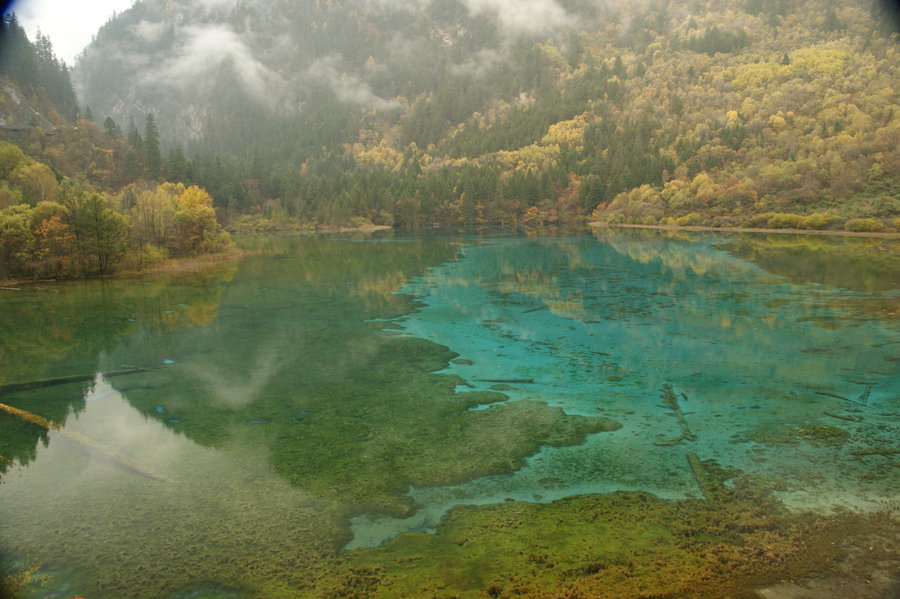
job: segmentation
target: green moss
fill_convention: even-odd
[[[804,515],[790,515],[766,494],[739,484],[712,502],[696,500],[666,501],[646,493],[630,492],[572,497],[549,504],[510,503],[486,506],[462,506],[453,510],[434,534],[407,533],[376,549],[355,550],[332,561],[327,575],[301,597],[393,598],[414,596],[465,599],[490,597],[624,599],[644,597],[707,597],[748,596],[757,586],[820,571],[823,563],[828,563],[839,553],[834,541],[872,529],[876,522],[847,515],[826,520]],[[896,530],[896,521],[887,521]]]

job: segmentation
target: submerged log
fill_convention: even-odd
[[[523,314],[526,314],[538,311],[544,310],[550,308],[548,307],[550,306],[544,305],[533,308],[524,311]]]
[[[0,403],[0,410],[6,411],[8,413],[14,415],[48,430],[60,430],[61,426],[38,415],[15,407]]]
[[[39,415],[6,404],[0,403],[0,409],[10,414],[48,430],[57,432],[61,435],[110,459],[119,466],[131,472],[159,482],[169,482],[168,480],[154,472],[146,466],[134,460],[113,448],[97,441],[79,432],[66,430],[58,423],[49,420]]]
[[[689,465],[694,478],[703,496],[708,500],[714,499],[719,494],[722,489],[722,485],[716,481],[711,479],[697,454],[693,452],[688,452],[686,456]]]
[[[69,376],[18,382],[14,383],[0,384],[0,393],[9,393],[35,389],[78,382],[92,381],[97,377],[97,373],[87,375],[71,375]],[[106,373],[100,373],[103,378],[110,378],[150,371],[153,369],[143,368],[132,368],[124,370],[114,371]]]
[[[533,384],[536,382],[532,379],[474,379],[478,382],[498,383],[517,384]]]
[[[665,446],[674,445],[683,440],[692,441],[697,440],[696,436],[690,429],[684,414],[681,409],[677,397],[672,389],[671,385],[665,384],[662,387],[662,392],[660,396],[664,404],[660,407],[671,410],[676,417],[681,431],[681,435],[673,439],[657,442],[654,445]],[[682,398],[687,399],[686,394],[682,393]]]
[[[842,415],[829,412],[825,411],[823,414],[832,418],[853,422],[859,422],[863,420],[863,417],[854,416]]]
[[[849,398],[841,395],[828,392],[816,391],[816,394],[841,400],[859,404],[866,405],[866,402],[859,400]],[[866,394],[866,399],[868,396]]]

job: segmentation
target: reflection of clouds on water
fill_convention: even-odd
[[[158,420],[146,417],[129,404],[125,397],[107,380],[98,374],[93,391],[84,397],[89,402],[83,411],[79,413],[77,419],[71,419],[67,422],[66,429],[80,432],[97,441],[151,466],[154,470],[165,469],[167,465],[181,459],[179,453],[183,451],[184,439],[172,433]],[[101,455],[92,454],[92,458],[104,460]]]
[[[116,391],[104,377],[99,372],[95,378],[92,387],[87,390],[82,399],[85,401],[96,401],[117,393]]]
[[[236,369],[230,364],[217,363],[203,358],[184,363],[186,372],[204,384],[208,392],[217,405],[236,408],[248,405],[258,398],[265,387],[284,366],[288,360],[285,344],[282,339],[275,338],[272,342],[261,347],[254,356],[248,356],[244,368]]]
[[[201,445],[132,407],[123,395],[100,379],[101,392],[113,391],[101,400],[88,402],[77,418],[70,418],[66,428],[105,445],[166,478],[165,482],[138,475],[101,453],[52,432],[49,444],[39,446],[36,457],[20,475],[5,477],[0,489],[0,537],[28,556],[39,556],[43,564],[64,564],[71,569],[54,574],[54,584],[80,585],[78,591],[60,592],[65,596],[187,596],[196,592],[199,571],[204,578],[223,582],[263,578],[276,579],[278,574],[311,562],[342,538],[342,531],[318,499],[291,486],[269,468],[267,450],[248,444],[222,449]],[[130,585],[129,591],[104,595],[100,589]],[[87,581],[72,577],[72,572],[88,572]]]

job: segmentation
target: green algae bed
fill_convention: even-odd
[[[855,460],[845,475],[873,488],[889,480],[896,455],[891,441],[889,379],[868,374],[865,407],[814,393],[805,400],[838,403],[798,417],[754,421],[734,431],[721,424],[720,446],[706,425],[724,405],[704,411],[702,387],[679,405],[699,438],[660,448],[652,443],[677,433],[678,424],[658,407],[661,388],[646,372],[638,394],[647,404],[600,408],[633,387],[638,361],[608,366],[625,347],[590,347],[602,366],[594,371],[580,355],[560,386],[549,385],[550,367],[541,359],[527,371],[506,366],[504,356],[535,332],[514,330],[510,310],[563,322],[568,335],[574,325],[595,326],[593,317],[552,274],[499,267],[497,301],[507,316],[475,314],[474,320],[498,335],[482,349],[455,343],[449,347],[409,333],[413,319],[441,301],[408,292],[410,281],[428,281],[438,267],[463,264],[466,255],[497,240],[391,237],[370,239],[264,237],[246,241],[243,261],[202,271],[118,281],[38,286],[0,293],[0,384],[144,368],[126,376],[4,393],[0,402],[58,423],[160,472],[160,479],[145,477],[53,430],[0,411],[0,564],[9,595],[17,571],[43,576],[22,596],[102,599],[493,597],[555,598],[754,597],[757,589],[792,582],[820,589],[818,596],[854,596],[821,589],[836,576],[861,597],[890,596],[897,559],[896,497],[885,497],[882,509],[862,512],[841,505],[818,511],[793,510],[783,500],[782,479],[751,474],[711,459],[720,449],[737,445],[786,452],[817,470],[845,458]],[[513,479],[556,451],[584,485],[599,484],[629,457],[632,438],[647,452],[646,465],[677,485],[668,498],[635,488],[565,495],[574,475],[563,467],[534,473],[538,485],[553,501],[496,500],[469,503],[467,483]],[[403,519],[423,508],[413,490],[445,489],[460,496],[432,530],[408,530],[375,547],[344,549],[353,538],[351,522],[362,514]],[[584,409],[561,396],[590,374]],[[562,339],[534,344],[569,359],[575,350]],[[646,259],[648,248],[616,240],[636,262]],[[805,360],[835,359],[830,351],[797,353]],[[477,277],[448,278],[463,290],[476,286]],[[474,311],[480,307],[452,297],[447,304]],[[797,477],[786,486],[815,485],[819,479]],[[547,298],[550,309],[534,309],[528,301]],[[567,261],[586,263],[569,248]],[[680,394],[690,379],[682,377],[674,390]],[[892,357],[890,344],[876,351]]]
[[[886,528],[878,518],[797,516],[786,514],[778,503],[752,489],[729,490],[713,501],[695,500],[668,501],[640,492],[579,496],[547,504],[518,503],[455,509],[433,535],[414,533],[403,535],[374,550],[356,550],[334,560],[337,571],[322,578],[303,597],[423,597],[460,598],[507,597],[546,598],[750,597],[754,588],[781,581],[825,575],[842,561],[848,545],[872,534],[894,537],[898,528]],[[896,554],[883,550],[869,556],[874,564],[885,561],[896,564]]]

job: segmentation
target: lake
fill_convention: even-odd
[[[0,558],[7,574],[35,567],[47,579],[29,595],[34,598],[407,597],[722,597],[792,579],[827,576],[865,544],[870,558],[852,563],[861,577],[897,561],[900,365],[900,241],[893,239],[601,229],[591,234],[549,236],[381,233],[368,235],[242,238],[244,258],[192,273],[35,285],[0,291],[0,445]]]

